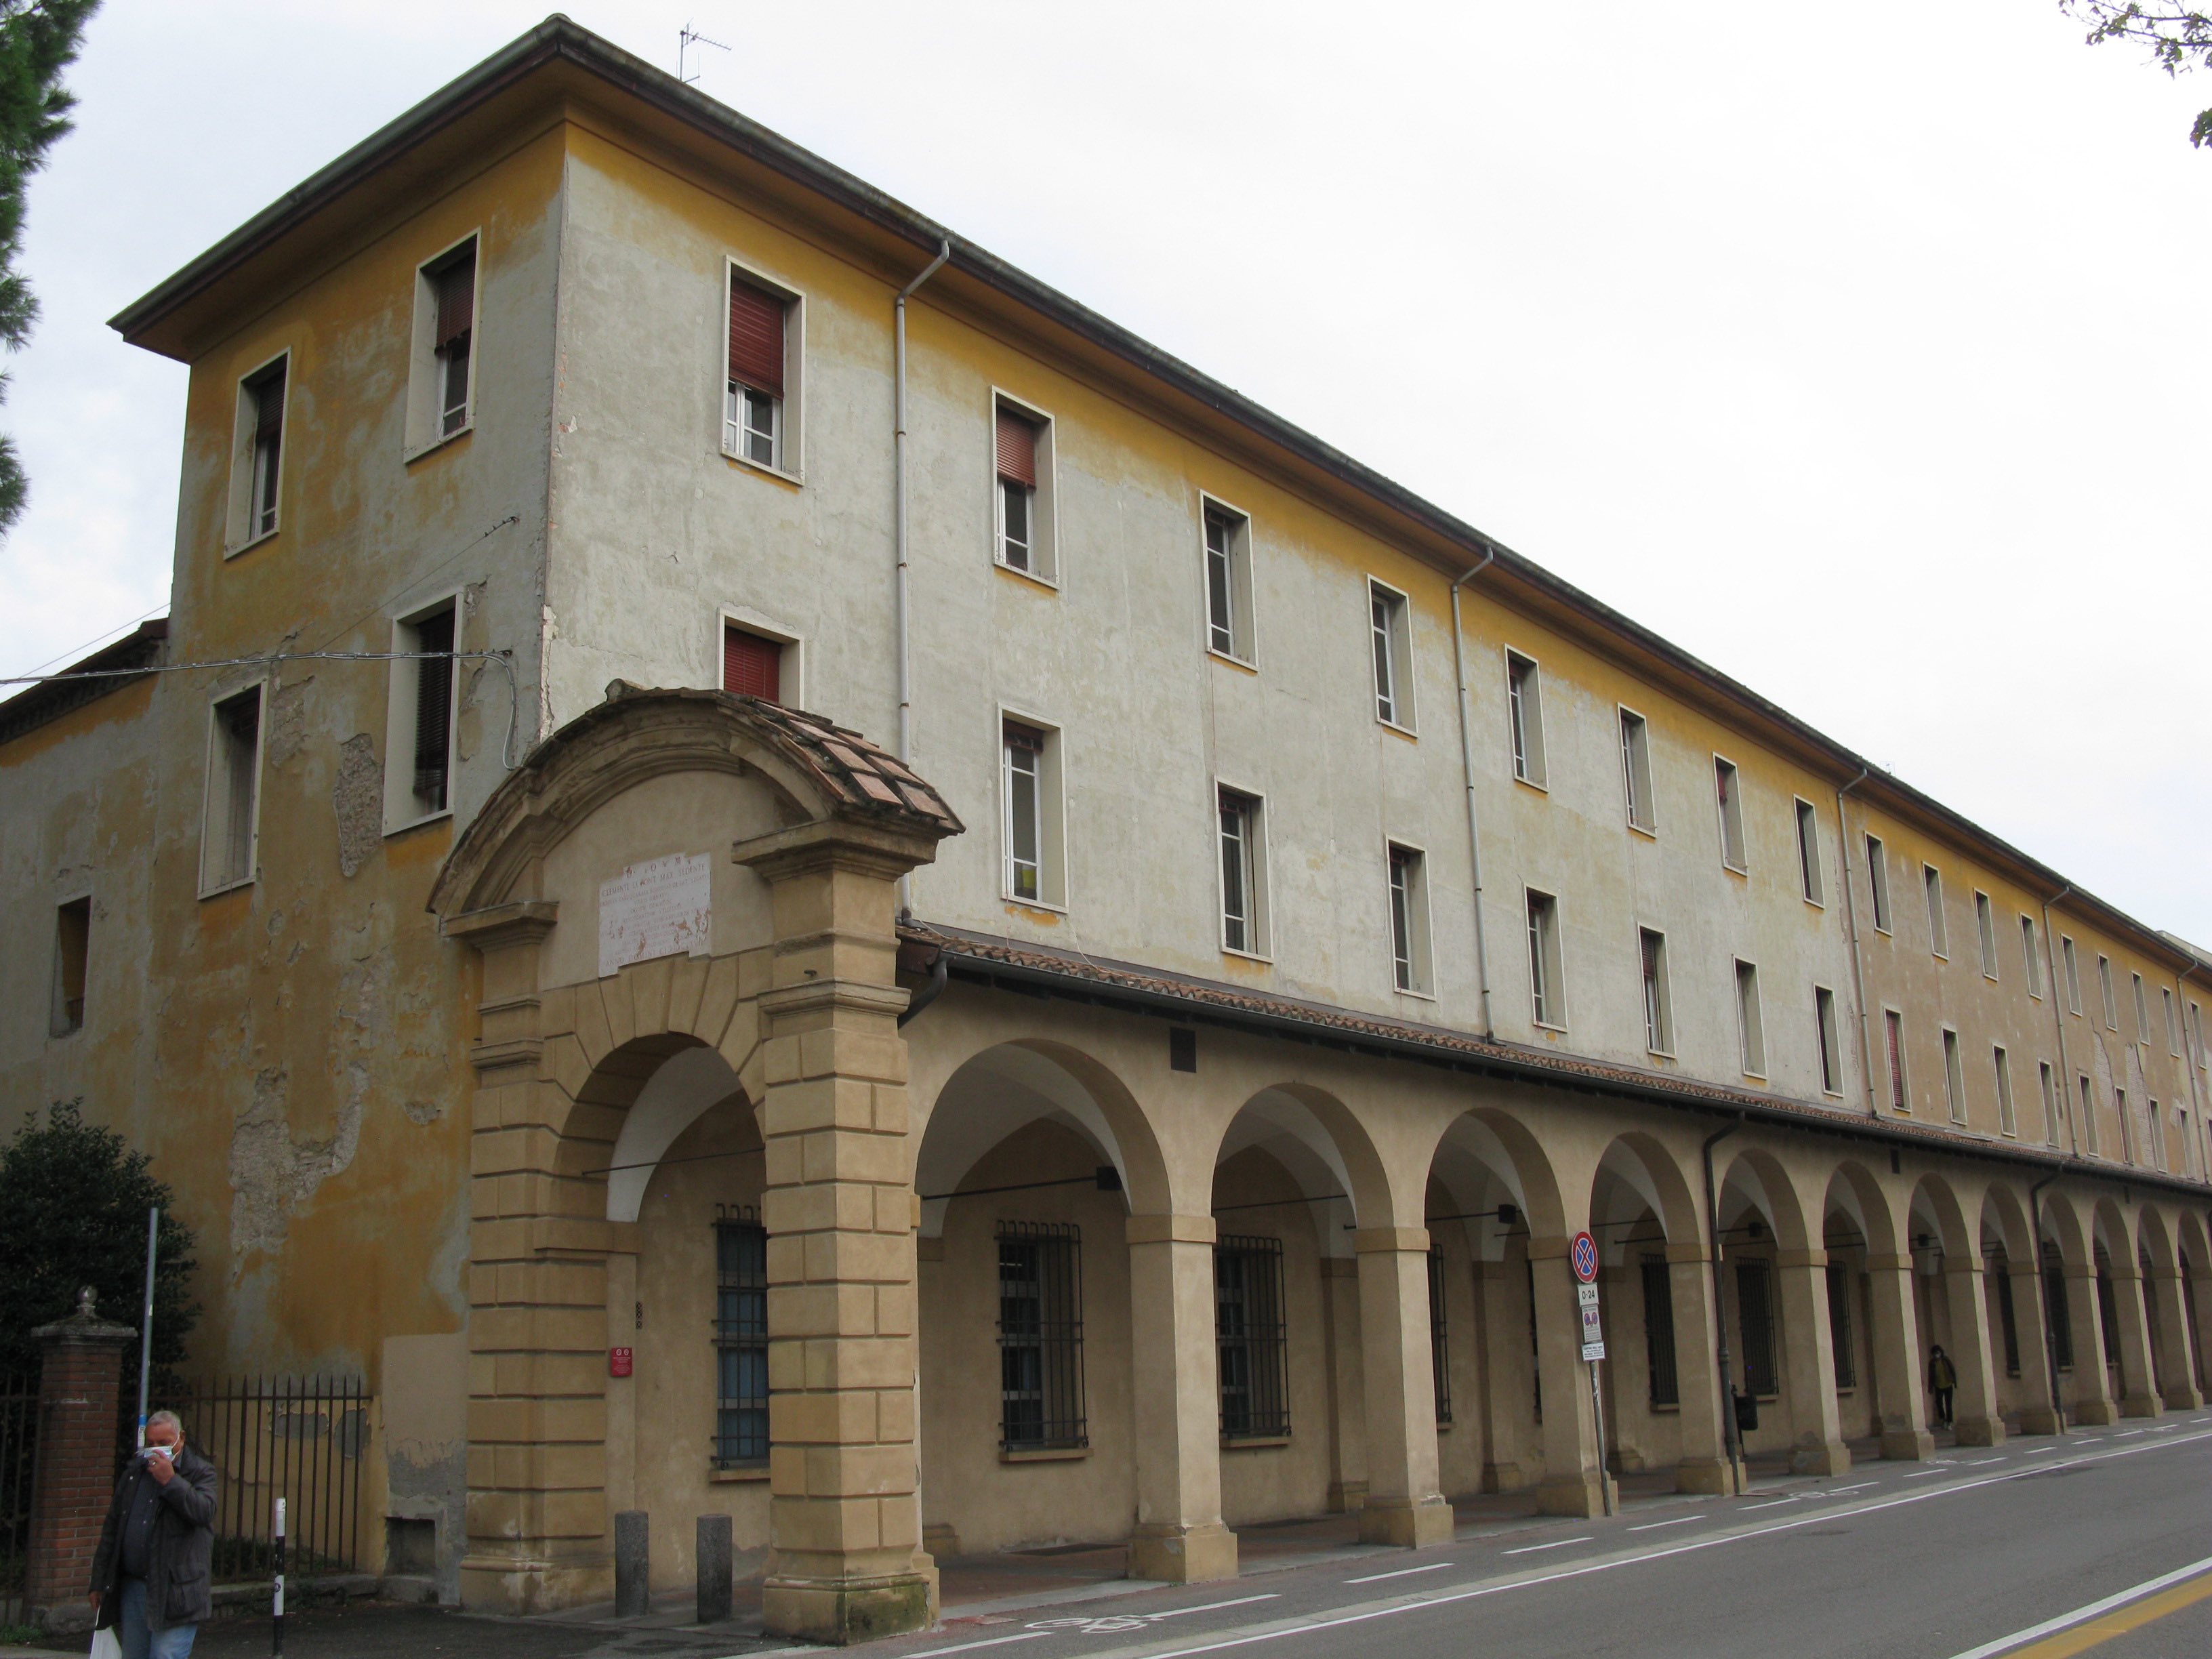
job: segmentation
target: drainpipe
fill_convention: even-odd
[[[946,987],[949,976],[948,960],[941,948],[936,953],[924,986],[911,996],[908,1005],[896,1017],[896,1026],[902,1029],[931,1006],[943,993]]]
[[[1844,886],[1846,919],[1857,1006],[1863,1075],[1871,1117],[1879,1117],[1875,1074],[1872,1067],[1870,1029],[1860,935],[1856,919],[1854,879],[1850,854],[1850,836],[1845,817],[1844,798],[1870,775],[1870,769],[1863,766],[1858,776],[1837,792],[1837,809]]]
[[[2060,943],[2051,921],[2051,905],[2061,902],[2075,890],[2069,882],[2054,896],[2043,902],[2041,907],[2045,927],[2045,978],[2051,997],[2057,1033],[2060,1066],[2060,1103],[2069,1126],[2069,1154],[2079,1157],[2081,1127],[2071,1110],[2074,1097],[2074,1077],[2067,1053],[2063,1022],[2066,1012],[2060,991],[2061,959]]]
[[[894,310],[895,493],[895,606],[897,694],[896,753],[901,763],[911,765],[911,674],[910,671],[908,519],[906,446],[907,442],[906,310],[908,300],[950,259],[950,240],[942,240],[937,257],[896,295]],[[911,915],[911,872],[900,879],[900,908],[902,915]]]
[[[1449,590],[1466,811],[1469,841],[1474,936],[1478,977],[1481,1030],[1486,1039],[1494,1038],[1482,896],[1483,893],[1478,816],[1471,732],[1471,706],[1462,628],[1461,587],[1495,561],[1495,547],[1487,550],[1483,560],[1452,582]]]
[[[2053,1310],[2043,1261],[2039,1210],[2039,1193],[2059,1178],[2063,1170],[2057,1170],[2033,1185],[2030,1191],[2033,1261],[2043,1317],[2045,1341],[2045,1362],[2052,1407],[2058,1433],[2063,1435],[2066,1429],[2066,1418],[2058,1381],[2057,1350]]]
[[[1746,1488],[1744,1458],[1735,1415],[1726,1323],[1723,1269],[1712,1154],[1715,1145],[1740,1130],[1743,1121],[1739,1117],[1705,1139],[1702,1149],[1706,1214],[1711,1248],[1711,1268],[1723,1443],[1738,1492]]]

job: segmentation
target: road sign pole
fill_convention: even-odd
[[[1589,1362],[1597,1446],[1597,1472],[1599,1476],[1603,1511],[1607,1517],[1616,1513],[1612,1486],[1607,1470],[1605,1424],[1598,1370],[1599,1361],[1593,1359]]]

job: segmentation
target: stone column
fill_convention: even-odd
[[[1792,1473],[1826,1476],[1844,1474],[1851,1467],[1850,1455],[1843,1443],[1837,1402],[1832,1327],[1827,1303],[1826,1250],[1778,1250],[1777,1257],[1784,1365],[1793,1421],[1799,1426],[1791,1459]]]
[[[734,856],[769,883],[776,942],[769,988],[759,996],[764,1096],[757,1112],[764,1146],[770,1414],[770,1552],[763,1589],[765,1626],[773,1633],[836,1643],[859,1642],[927,1626],[936,1615],[936,1573],[921,1552],[916,1432],[915,1201],[909,1164],[906,1046],[895,1024],[908,997],[895,984],[896,878],[928,855],[908,837],[860,823],[822,820],[738,844]]]
[[[1674,1310],[1674,1328],[1682,1460],[1677,1469],[1677,1488],[1684,1492],[1728,1495],[1741,1490],[1723,1413],[1729,1408],[1722,1395],[1717,1358],[1717,1336],[1711,1261],[1702,1242],[1691,1241],[1666,1246]]]
[[[2186,1281],[2186,1293],[2191,1297],[2195,1317],[2187,1326],[2192,1338],[2189,1352],[2190,1375],[2203,1393],[2212,1391],[2212,1356],[2205,1351],[2208,1333],[2212,1333],[2212,1273],[2208,1273],[2205,1267],[2200,1264],[2195,1274]]]
[[[1923,1460],[1932,1456],[1935,1443],[1927,1426],[1918,1329],[1912,1282],[1913,1261],[1910,1254],[1869,1252],[1867,1259],[1874,1322],[1869,1344],[1882,1407],[1881,1455],[1886,1460]]]
[[[2054,1400],[2049,1328],[2040,1272],[2032,1262],[2008,1261],[2007,1269],[2020,1347],[2022,1403],[2021,1414],[2022,1433],[2045,1435],[2060,1432],[2063,1427]]]
[[[1992,1446],[2003,1442],[2007,1431],[1996,1401],[1995,1374],[1990,1358],[1989,1321],[1982,1264],[1971,1256],[1945,1256],[1943,1274],[1953,1341],[1948,1353],[1958,1378],[1953,1405],[1957,1443],[1963,1446]]]
[[[2170,1411],[2193,1411],[2202,1407],[2205,1398],[2197,1384],[2185,1301],[2191,1288],[2177,1267],[2154,1267],[2144,1287],[2154,1310],[2153,1339],[2160,1356],[2164,1403]]]
[[[31,1332],[42,1353],[36,1466],[32,1492],[24,1590],[26,1610],[48,1629],[82,1629],[91,1622],[87,1597],[92,1563],[114,1486],[124,1355],[139,1331],[99,1317],[90,1287],[86,1287],[72,1315]]]
[[[538,949],[557,919],[554,902],[526,899],[447,918],[445,934],[474,946],[481,957],[480,1035],[470,1054],[478,1080],[472,1104],[468,1538],[461,1568],[463,1604],[481,1611],[526,1614],[611,1598],[614,1580],[606,1497],[605,1257],[611,1244],[631,1234],[590,1212],[605,1202],[605,1187],[556,1174],[565,1115],[568,1133],[611,1141],[628,1099],[569,1103],[560,1084],[541,1081],[544,1044]],[[609,1085],[633,1095],[642,1078]]]
[[[1503,1261],[1476,1260],[1473,1264],[1477,1316],[1485,1459],[1481,1474],[1481,1490],[1491,1493],[1520,1491],[1528,1484],[1529,1474],[1522,1457],[1522,1408],[1525,1400],[1518,1382],[1528,1343],[1525,1319],[1521,1318],[1517,1265]]]
[[[1130,1262],[1133,1437],[1135,1443],[1137,1522],[1129,1544],[1128,1569],[1131,1577],[1182,1583],[1233,1577],[1237,1571],[1237,1539],[1221,1520],[1219,1454],[1220,1416],[1214,1290],[1215,1222],[1210,1215],[1132,1215],[1126,1223]]]
[[[2136,1263],[2113,1261],[2110,1269],[2114,1302],[2114,1313],[2120,1336],[2120,1366],[2124,1396],[2120,1402],[2120,1414],[2125,1417],[2155,1418],[2165,1409],[2156,1391],[2142,1281]]]
[[[2086,1261],[2078,1266],[2069,1262],[2063,1272],[2068,1285],[2068,1314],[2072,1340],[2074,1393],[2071,1403],[2075,1423],[2085,1425],[2106,1425],[2118,1421],[2118,1411],[2110,1395],[2100,1310],[2099,1291],[2094,1261]]]
[[[1427,1284],[1428,1231],[1424,1228],[1359,1229],[1352,1235],[1358,1259],[1369,1486],[1358,1527],[1361,1541],[1415,1547],[1448,1541],[1452,1537],[1453,1511],[1440,1492]]]
[[[1331,1512],[1356,1513],[1364,1506],[1368,1488],[1361,1330],[1358,1309],[1358,1271],[1357,1259],[1322,1255],[1320,1261],[1328,1353],[1327,1370],[1330,1416],[1330,1480],[1327,1502]]]
[[[1612,1476],[1604,1471],[1596,1438],[1589,1365],[1581,1359],[1581,1321],[1576,1286],[1568,1261],[1568,1238],[1532,1238],[1528,1242],[1534,1274],[1539,1357],[1546,1385],[1542,1434],[1547,1473],[1537,1495],[1543,1513],[1586,1516],[1604,1514]]]

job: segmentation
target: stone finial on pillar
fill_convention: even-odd
[[[122,1358],[138,1330],[102,1319],[96,1311],[93,1290],[82,1288],[74,1313],[32,1332],[42,1352],[38,1454],[26,1572],[25,1606],[47,1628],[79,1628],[90,1621],[86,1600],[91,1565],[115,1480]]]

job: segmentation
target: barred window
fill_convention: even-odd
[[[1856,1364],[1850,1302],[1852,1283],[1850,1267],[1844,1262],[1831,1261],[1826,1269],[1835,1384],[1839,1390],[1856,1387]]]
[[[1743,1346],[1746,1390],[1756,1397],[1773,1397],[1778,1394],[1769,1263],[1762,1260],[1740,1261],[1737,1266],[1738,1313]]]
[[[748,1208],[726,1214],[715,1221],[718,1282],[714,1335],[717,1382],[717,1410],[714,1462],[718,1468],[763,1464],[769,1456],[768,1336],[766,1314],[765,1231]]]
[[[1000,1310],[999,1336],[1001,1360],[1001,1446],[1008,1450],[1087,1447],[1082,1355],[1082,1318],[1079,1229],[1073,1224],[1003,1222],[998,1227]]]
[[[1674,1336],[1674,1319],[1669,1266],[1662,1254],[1645,1254],[1641,1260],[1649,1402],[1655,1407],[1673,1407],[1680,1404]]]
[[[2095,1277],[2100,1331],[2104,1350],[2104,1364],[2109,1368],[2117,1369],[2120,1362],[2120,1336],[2112,1273],[2100,1247]]]
[[[2021,1347],[2012,1277],[2008,1259],[1998,1254],[1989,1265],[1989,1271],[1995,1276],[2002,1337],[2006,1375],[2016,1378],[2021,1375]]]
[[[1426,1255],[1432,1376],[1436,1422],[1448,1425],[1452,1420],[1443,1260],[1441,1251],[1432,1248]]]
[[[1215,1249],[1220,1432],[1224,1439],[1279,1437],[1291,1432],[1287,1401],[1281,1242],[1276,1238],[1226,1236],[1219,1238]]]
[[[1540,1355],[1533,1260],[1524,1257],[1523,1262],[1527,1291],[1528,1323],[1531,1358],[1531,1376],[1533,1414],[1536,1423],[1542,1423],[1543,1411]]]
[[[2041,1258],[2045,1292],[2048,1304],[2048,1325],[2057,1370],[2070,1372],[2074,1364],[2073,1338],[2069,1313],[2069,1291],[2062,1258],[2056,1248],[2046,1242],[2043,1244]]]

